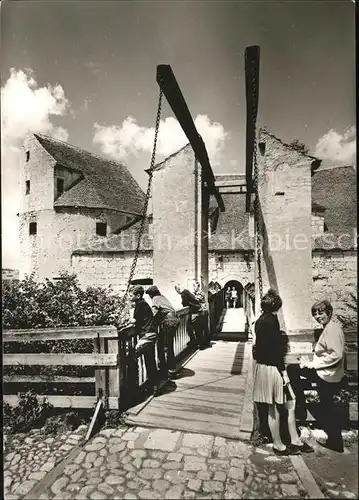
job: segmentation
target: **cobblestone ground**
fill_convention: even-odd
[[[306,493],[288,457],[280,458],[273,455],[270,451],[253,447],[245,443],[207,435],[186,433],[160,429],[147,429],[137,427],[130,429],[104,429],[81,449],[72,462],[67,465],[58,477],[41,492],[39,500],[52,499],[148,499],[157,498],[174,499],[185,498],[206,499],[271,498],[306,498]],[[9,465],[6,499],[17,498],[32,498],[28,481],[31,481],[31,473],[21,478],[23,469],[15,467],[26,459],[29,449],[19,454],[6,459]],[[53,451],[45,451],[41,459],[43,473],[53,468]],[[72,433],[65,439],[72,441],[77,434]]]
[[[39,430],[33,430],[25,434],[21,433],[7,438],[6,448],[4,455],[4,497],[9,500],[23,497],[50,471],[54,468],[57,463],[61,462],[78,443],[84,437],[86,430],[86,426],[82,426],[73,432],[67,432],[55,437],[41,434]]]

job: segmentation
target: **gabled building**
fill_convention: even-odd
[[[24,144],[21,187],[22,193],[22,208],[20,218],[21,267],[20,278],[33,271],[38,278],[56,278],[62,269],[76,273],[82,285],[111,286],[119,293],[125,290],[135,251],[145,195],[126,167],[119,163],[104,159],[73,146],[39,134],[28,136]],[[349,166],[328,169],[314,168],[311,176],[312,194],[312,254],[313,300],[327,296],[340,310],[350,290],[356,291],[356,170]],[[218,282],[222,287],[235,284],[240,292],[254,282],[254,229],[253,214],[245,212],[245,174],[222,174],[216,176],[216,183],[225,205],[225,212],[219,212],[216,201],[211,197],[209,205],[208,246],[208,282]],[[135,277],[153,278],[153,238],[162,238],[161,245],[170,244],[165,235],[153,234],[153,222],[151,214],[146,221]],[[184,218],[187,211],[179,188],[171,197],[170,207],[181,206]],[[271,135],[269,141],[282,150],[289,147]],[[288,196],[297,196],[288,179],[286,190]],[[172,176],[170,162],[165,175]],[[278,197],[279,192],[272,195]]]
[[[20,276],[34,272],[40,278],[52,278],[57,276],[61,270],[69,270],[71,266],[71,258],[73,250],[84,245],[95,237],[106,237],[139,220],[144,201],[144,193],[124,164],[102,158],[76,147],[40,134],[29,134],[24,143],[20,184],[22,205],[19,215],[20,229],[20,249],[21,253]]]

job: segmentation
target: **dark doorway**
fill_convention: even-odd
[[[239,308],[243,307],[243,286],[239,281],[235,280],[230,280],[225,284],[224,289],[224,308]]]

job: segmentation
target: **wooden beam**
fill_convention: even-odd
[[[91,377],[71,377],[67,376],[35,375],[3,375],[3,383],[29,383],[54,384],[65,383],[74,384],[78,383],[87,384],[95,384],[95,376]]]
[[[118,362],[118,356],[116,353],[110,354],[81,354],[83,353],[75,354],[54,354],[32,353],[30,354],[19,353],[15,354],[3,354],[3,366],[31,365],[30,366],[36,365],[53,366],[61,365],[74,366],[117,366]]]
[[[254,121],[257,117],[258,107],[259,79],[259,62],[260,50],[259,46],[250,46],[245,48],[245,75],[246,97],[247,116],[246,119],[246,183],[247,187],[246,202],[246,212],[249,212],[250,208],[251,194],[253,191],[253,176],[252,172],[253,168],[253,155],[256,138],[256,129]]]
[[[43,341],[51,340],[55,341],[60,340],[89,339],[93,339],[99,336],[102,338],[118,338],[117,330],[115,326],[92,326],[88,327],[62,327],[38,329],[26,329],[4,330],[2,334],[3,342]]]
[[[157,82],[163,92],[177,119],[188,139],[192,147],[196,157],[202,166],[204,173],[204,178],[207,183],[210,193],[215,196],[221,211],[225,211],[223,200],[215,185],[215,178],[209,160],[207,151],[203,140],[197,130],[185,100],[170,65],[157,65]]]

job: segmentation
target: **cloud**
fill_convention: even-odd
[[[62,86],[58,84],[39,87],[32,69],[19,70],[12,68],[9,77],[1,89],[2,128],[1,132],[2,160],[2,197],[3,267],[17,267],[19,256],[18,227],[18,219],[16,215],[20,206],[19,179],[19,166],[21,159],[21,144],[28,131],[48,134],[61,140],[67,140],[69,135],[67,130],[60,126],[56,126],[52,121],[53,117],[65,115],[70,107]]]
[[[330,130],[317,141],[315,152],[315,156],[316,156],[324,160],[330,160],[337,163],[354,164],[356,161],[356,127],[352,126],[342,134],[333,129]]]
[[[12,147],[19,144],[29,130],[33,132],[46,133],[58,138],[67,140],[68,134],[64,128],[56,126],[50,121],[51,115],[65,115],[69,105],[62,86],[58,84],[54,86],[49,84],[45,87],[39,87],[34,77],[33,71],[29,69],[24,71],[12,68],[10,71],[10,76],[1,90],[2,124],[2,137],[5,147]]]
[[[95,134],[94,132],[93,142],[99,145],[102,152],[118,160],[124,160],[130,155],[137,155],[141,152],[152,152],[154,136],[154,128],[149,128],[138,125],[136,119],[129,115],[123,122],[121,126],[114,125],[110,126],[106,126],[96,123],[94,124]],[[198,115],[195,120],[195,124],[205,143],[210,160],[213,164],[217,164],[226,139],[228,134],[220,123],[211,121],[207,115]],[[160,124],[157,147],[157,152],[159,156],[166,157],[174,153],[189,142],[177,120],[172,117],[168,117],[161,121]]]

